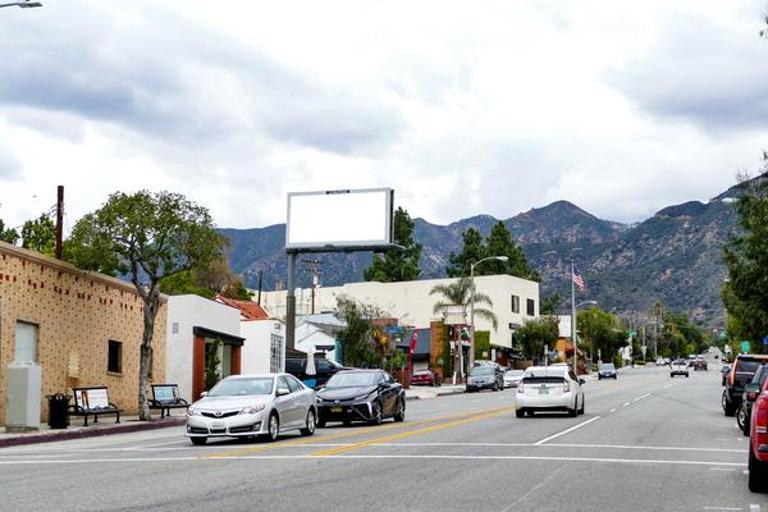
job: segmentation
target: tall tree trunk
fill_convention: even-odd
[[[140,355],[140,365],[138,397],[139,413],[139,418],[142,422],[150,420],[150,413],[147,392],[152,354],[153,350],[152,345],[155,322],[158,310],[159,298],[159,290],[156,284],[153,284],[145,298],[143,311],[144,327]]]

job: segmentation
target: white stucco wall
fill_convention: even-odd
[[[359,301],[376,305],[391,316],[399,319],[401,325],[411,325],[417,327],[428,327],[431,320],[441,319],[441,315],[433,313],[433,307],[440,297],[428,294],[435,285],[449,283],[453,279],[438,279],[392,283],[377,283],[373,282],[349,283],[339,287],[319,288],[316,292],[316,311],[334,310],[338,296],[346,295]],[[498,328],[494,330],[490,322],[479,317],[475,319],[476,330],[491,330],[491,342],[501,346],[511,346],[511,334],[510,323],[522,325],[525,319],[538,317],[539,307],[539,283],[506,275],[476,277],[475,281],[478,293],[484,293],[490,297],[494,305],[492,309],[498,318]],[[262,294],[262,304],[269,313],[277,317],[283,317],[285,313],[286,291],[268,292]],[[310,295],[308,290],[297,290],[297,314],[305,314],[309,312],[309,299]],[[520,311],[516,313],[512,312],[512,294],[520,298]],[[534,315],[530,316],[526,314],[526,299],[534,299]]]
[[[284,345],[285,329],[283,322],[273,319],[263,320],[241,321],[241,334],[245,339],[241,354],[241,368],[243,374],[254,373],[265,373],[270,372],[271,342],[272,335],[279,337],[281,341],[281,345]]]
[[[307,353],[311,347],[314,353],[318,352],[317,346],[335,346],[335,337],[329,335],[316,326],[310,323],[306,323],[299,325],[296,329],[296,335],[295,339],[296,343],[295,349]],[[326,358],[335,361],[335,349],[326,353]]]
[[[194,295],[169,296],[168,303],[167,336],[166,349],[166,382],[178,384],[180,396],[190,401],[197,398],[192,396],[193,340],[194,342],[193,328],[197,326],[231,335],[240,337],[240,310]]]

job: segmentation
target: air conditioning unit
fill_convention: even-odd
[[[42,383],[41,378],[41,367],[35,363],[29,362],[13,362],[7,368],[6,403],[6,416],[5,421],[6,431],[13,432],[36,430],[40,428]]]

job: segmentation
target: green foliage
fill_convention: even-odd
[[[562,297],[559,293],[555,292],[550,295],[542,300],[540,304],[540,315],[557,315],[559,309],[563,301]]]
[[[531,267],[521,247],[515,243],[510,232],[504,223],[500,221],[495,224],[485,242],[481,234],[474,228],[467,229],[462,235],[464,245],[461,254],[451,253],[449,257],[449,266],[445,269],[449,277],[470,276],[471,265],[489,256],[506,256],[508,261],[490,260],[486,261],[476,267],[474,272],[476,276],[506,274],[536,281],[540,281],[540,276]]]
[[[441,364],[443,371],[443,378],[449,378],[453,373],[453,358],[451,354],[450,342],[448,334],[448,330],[444,325],[443,330],[443,339],[442,343]]]
[[[28,249],[36,251],[49,256],[54,256],[55,252],[55,225],[48,215],[44,214],[34,220],[29,220],[24,223],[21,231],[22,247]]]
[[[525,320],[524,325],[516,331],[515,336],[522,349],[524,357],[535,360],[542,359],[545,345],[548,345],[551,351],[555,346],[559,334],[557,317],[543,316],[538,318]]]
[[[467,321],[469,321],[469,307],[472,300],[472,284],[470,279],[465,276],[446,284],[439,284],[434,286],[430,291],[430,295],[440,295],[441,299],[432,307],[435,314],[440,314],[449,306],[459,305],[463,306],[464,310],[467,314]],[[474,300],[475,305],[474,312],[476,317],[484,318],[492,323],[495,330],[498,325],[498,319],[491,309],[487,309],[482,307],[477,307],[478,304],[484,304],[491,308],[493,307],[493,303],[488,295],[481,293],[474,293]]]
[[[20,237],[14,228],[6,228],[3,220],[0,218],[0,241],[6,242],[15,245]]]
[[[383,366],[385,370],[391,373],[396,370],[400,370],[404,369],[407,365],[408,361],[408,357],[406,353],[399,349],[396,349],[394,353],[389,357],[385,359]]]
[[[219,338],[213,340],[207,345],[205,365],[205,389],[209,390],[219,382],[222,377],[220,367],[222,362],[219,353],[222,343]]]
[[[337,311],[340,318],[346,323],[346,327],[339,331],[336,336],[342,347],[343,363],[348,366],[367,368],[368,367],[378,367],[382,364],[383,354],[382,345],[380,341],[379,334],[372,321],[377,318],[381,318],[385,316],[383,312],[375,306],[363,304],[344,296],[340,296],[337,300]]]
[[[392,250],[382,255],[374,255],[370,267],[364,271],[363,277],[367,281],[392,282],[417,280],[420,274],[419,262],[422,249],[422,245],[415,242],[413,237],[414,227],[414,222],[404,208],[398,208],[394,216],[394,242],[404,248],[400,250]]]
[[[490,359],[491,352],[490,339],[490,331],[475,331],[475,351],[476,359]]]
[[[577,324],[579,332],[579,349],[592,353],[595,358],[599,349],[603,360],[610,361],[625,342],[625,335],[619,328],[619,323],[617,317],[597,307],[593,307],[578,312]]]
[[[241,280],[231,271],[225,259],[221,258],[212,262],[207,269],[197,269],[187,270],[174,275],[165,277],[160,280],[160,292],[170,295],[195,294],[212,300],[218,294],[228,298],[243,300],[250,300],[253,294],[244,287]]]
[[[215,299],[216,292],[204,286],[200,286],[196,281],[193,275],[192,271],[184,271],[173,275],[162,278],[159,283],[160,291],[168,295],[177,295],[192,294],[211,299]]]

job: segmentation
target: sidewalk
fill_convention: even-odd
[[[93,419],[89,417],[89,424],[86,428],[82,425],[83,419],[79,417],[70,417],[70,426],[66,429],[50,429],[47,424],[42,424],[40,430],[26,433],[8,433],[0,425],[0,448],[6,447],[92,437],[123,433],[137,432],[183,425],[186,417],[185,412],[173,411],[175,414],[162,419],[157,417],[145,422],[138,420],[138,416],[121,416],[121,423],[116,424],[114,416],[102,417],[98,423],[92,423]]]
[[[406,390],[406,400],[425,399],[435,398],[439,396],[443,396],[457,394],[465,392],[465,386],[463,385],[444,385],[437,387],[417,386],[413,386]]]

